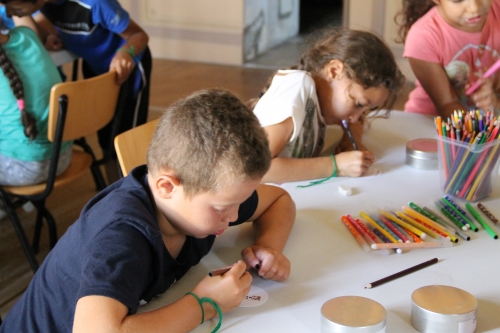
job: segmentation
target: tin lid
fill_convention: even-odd
[[[436,139],[426,138],[420,138],[422,139],[417,139],[409,141],[406,145],[406,152],[413,157],[423,159],[437,159],[438,155],[438,148]]]
[[[458,322],[467,320],[475,317],[478,304],[476,298],[469,293],[461,289],[449,286],[441,285],[431,285],[419,288],[412,293],[412,316],[417,315],[429,320],[444,322],[444,321],[453,322]]]
[[[386,324],[386,310],[382,305],[375,301],[368,298],[356,296],[344,296],[331,299],[323,304],[321,309],[322,319],[322,326],[327,328],[333,332],[345,333],[360,332],[367,333],[378,332],[385,328]]]

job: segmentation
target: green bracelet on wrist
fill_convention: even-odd
[[[204,321],[204,312],[203,303],[208,303],[212,305],[218,314],[219,318],[219,321],[217,325],[211,333],[216,333],[219,329],[221,327],[223,315],[221,310],[219,306],[211,299],[207,297],[204,297],[200,299],[196,294],[192,292],[189,292],[185,294],[187,295],[188,294],[193,296],[198,302],[201,308],[202,314],[202,318],[201,325]]]
[[[131,46],[127,49],[128,48],[119,48],[118,47],[117,52],[124,52],[128,54],[132,57],[134,65],[137,65],[138,61],[138,59],[135,54],[135,49],[133,45],[129,45]]]
[[[298,188],[304,188],[309,187],[320,184],[334,177],[338,177],[337,176],[338,169],[335,157],[332,153],[330,156],[332,160],[334,168],[334,170],[332,174],[326,178],[315,181],[310,182],[308,185],[300,185],[296,187]]]

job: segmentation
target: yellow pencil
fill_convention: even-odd
[[[426,237],[426,233],[419,229],[404,221],[399,218],[395,217],[394,215],[382,210],[379,210],[380,214],[381,214],[392,221],[416,234],[421,238],[419,239],[425,239]]]
[[[376,222],[369,216],[365,213],[364,212],[360,212],[360,216],[369,222],[372,226],[376,228],[385,236],[394,243],[402,244],[399,242],[391,235],[385,230],[379,226],[377,222]]]

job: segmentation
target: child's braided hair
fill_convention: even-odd
[[[18,101],[18,105],[20,109],[21,113],[21,122],[24,128],[24,133],[31,141],[35,139],[37,135],[37,131],[35,118],[25,110],[24,103],[24,93],[23,84],[17,72],[0,43],[0,66],[5,75],[9,81],[13,93],[15,97]]]

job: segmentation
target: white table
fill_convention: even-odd
[[[78,59],[78,57],[70,51],[63,49],[64,50],[54,51],[49,51],[49,53],[53,61],[56,66],[60,66]]]
[[[378,156],[375,166],[383,172],[380,176],[364,178],[339,178],[311,188],[296,189],[297,182],[283,185],[294,198],[297,208],[297,218],[284,252],[292,264],[291,276],[287,281],[280,283],[261,279],[255,275],[252,285],[264,289],[269,295],[268,301],[260,306],[251,308],[240,307],[224,315],[220,332],[320,332],[320,309],[323,303],[334,297],[352,295],[370,298],[382,304],[387,309],[387,333],[416,332],[410,321],[412,292],[422,286],[439,284],[452,286],[466,290],[475,296],[479,303],[477,332],[500,332],[500,266],[497,261],[500,253],[500,240],[494,240],[482,228],[478,233],[468,232],[472,239],[468,242],[461,240],[453,247],[436,249],[415,249],[399,254],[384,255],[375,251],[367,253],[363,251],[340,220],[342,214],[358,215],[361,210],[366,212],[378,208],[397,209],[411,201],[434,210],[433,202],[443,196],[439,186],[438,171],[417,170],[405,165],[405,143],[411,139],[427,137],[434,137],[435,131],[432,117],[393,112],[390,119],[376,119],[364,139],[364,144]],[[249,225],[231,228],[217,239],[212,252],[162,296],[142,307],[139,311],[147,311],[172,302],[191,290],[209,271],[232,263],[240,258],[239,252],[245,246],[251,244],[252,229]],[[372,289],[363,289],[369,283],[435,257],[441,260],[437,264]],[[500,213],[500,191],[497,187],[490,197],[481,201],[498,217]],[[215,319],[197,327],[193,332],[209,332],[217,325]],[[353,187],[353,196],[343,197],[338,191],[340,183]]]

